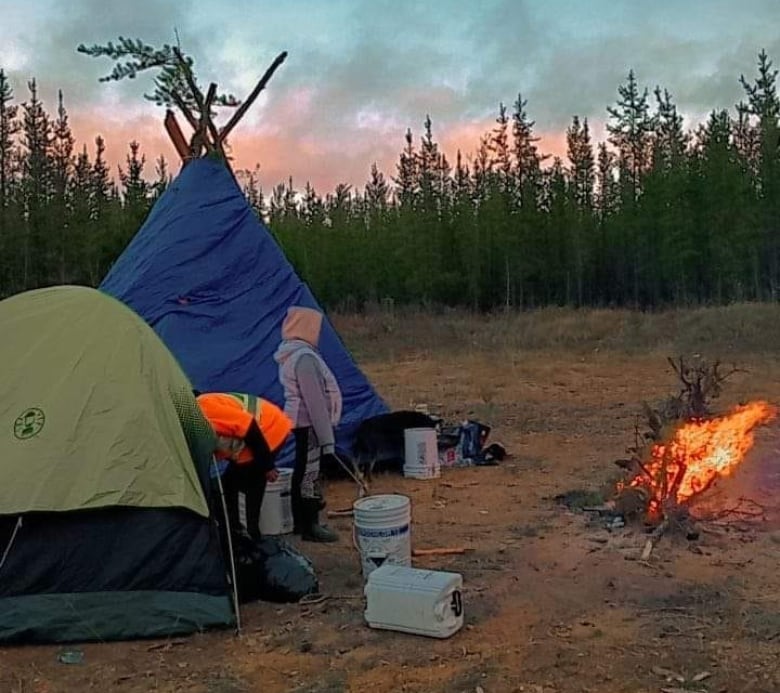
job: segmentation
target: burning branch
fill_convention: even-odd
[[[634,429],[634,445],[626,449],[631,458],[616,461],[617,465],[628,471],[629,480],[618,483],[614,507],[626,510],[625,517],[642,516],[657,529],[649,539],[642,554],[644,560],[650,555],[656,542],[671,526],[684,530],[688,537],[698,536],[688,512],[689,502],[711,488],[719,479],[730,475],[745,458],[753,443],[753,430],[776,416],[777,408],[761,400],[735,408],[726,415],[716,416],[711,413],[710,401],[720,396],[726,380],[741,370],[735,366],[723,371],[720,360],[710,364],[700,359],[693,364],[680,357],[667,360],[681,384],[680,391],[655,408],[642,403],[647,427],[643,432],[637,419]]]
[[[705,492],[719,479],[731,475],[744,459],[754,443],[753,430],[777,416],[777,408],[765,402],[759,401],[737,407],[729,414],[708,419],[688,421],[676,428],[668,440],[653,444],[641,472],[636,474],[629,482],[620,484],[618,489],[621,494],[630,489],[643,488],[648,491],[647,517],[655,523],[667,518],[687,516],[684,507],[694,498]]]
[[[667,357],[668,362],[682,384],[682,389],[675,399],[678,411],[678,418],[688,419],[702,418],[711,414],[709,404],[711,400],[718,398],[727,379],[737,372],[745,372],[734,365],[727,373],[720,373],[721,363],[718,359],[712,365],[703,359],[691,366],[681,355],[676,361],[672,357]]]

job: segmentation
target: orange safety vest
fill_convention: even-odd
[[[253,395],[238,393],[206,393],[198,396],[197,401],[204,415],[214,429],[217,436],[217,448],[214,455],[219,459],[230,459],[240,464],[252,461],[252,454],[245,444],[244,439],[252,421],[255,420],[271,451],[274,452],[280,448],[292,430],[293,424],[280,408],[268,401]]]

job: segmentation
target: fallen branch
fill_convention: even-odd
[[[169,649],[175,646],[184,645],[188,642],[185,640],[169,640],[159,643],[153,644],[147,647],[147,651],[152,651],[160,649]]]
[[[333,594],[335,595],[317,593],[302,596],[297,603],[302,606],[311,606],[319,604],[329,600],[358,600],[363,599],[363,595],[355,595]]]
[[[601,506],[584,506],[580,509],[584,512],[596,513],[601,515],[610,514],[618,514],[614,505],[615,504],[610,505],[606,504]]]
[[[751,518],[765,517],[765,512],[753,512],[736,508],[731,509],[726,509],[716,513],[710,517],[714,520],[723,519],[729,516],[741,516]]]
[[[464,547],[453,547],[449,548],[440,548],[418,549],[412,549],[412,556],[416,557],[420,556],[441,555],[446,555],[465,554],[466,550]]]
[[[354,514],[352,508],[347,508],[345,509],[330,510],[326,512],[327,517],[331,518],[342,517],[350,517]]]
[[[641,555],[640,560],[644,561],[648,561],[655,546],[663,534],[665,533],[669,526],[669,519],[664,519],[655,529],[647,540]]]
[[[740,497],[738,500],[742,503],[747,503],[759,508],[764,511],[768,510],[766,506],[750,498],[744,497]]]

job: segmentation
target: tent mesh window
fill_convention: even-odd
[[[208,469],[216,443],[216,439],[212,427],[205,418],[191,391],[186,388],[170,391],[171,399],[176,410],[190,453],[198,471],[203,475]]]

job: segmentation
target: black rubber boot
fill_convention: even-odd
[[[319,498],[310,498],[308,499],[301,499],[301,503],[304,515],[304,523],[301,533],[301,537],[304,541],[308,541],[320,543],[330,543],[338,541],[338,535],[327,527],[319,524]]]
[[[302,499],[300,495],[300,489],[296,489],[293,487],[290,494],[292,517],[293,517],[293,533],[299,536],[302,532],[305,524],[304,517],[304,512],[302,506]]]
[[[305,472],[307,459],[308,443],[308,428],[300,428],[294,430],[295,446],[295,455],[293,471],[291,482],[291,510],[293,518],[294,528],[293,532],[298,535],[302,533],[305,523],[305,512],[302,505],[301,486]]]

